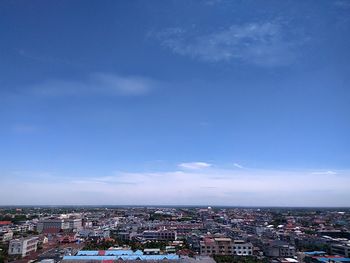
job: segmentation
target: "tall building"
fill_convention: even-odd
[[[56,218],[54,219],[48,219],[39,221],[37,225],[37,231],[40,233],[57,233],[61,231],[62,230],[80,230],[82,227],[82,219],[80,218],[70,218],[66,219]]]

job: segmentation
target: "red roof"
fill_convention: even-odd
[[[9,225],[13,223],[10,221],[0,221],[0,225]]]

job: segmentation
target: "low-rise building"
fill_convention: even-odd
[[[80,229],[78,233],[79,237],[85,238],[90,237],[107,238],[111,237],[110,236],[110,230],[108,229],[103,229],[97,228],[99,229],[88,228],[84,228],[86,229]]]
[[[253,249],[253,245],[250,243],[246,242],[242,240],[233,240],[230,238],[222,237],[214,238],[210,238],[206,237],[203,241],[200,242],[200,254],[205,256],[218,255],[234,255],[245,256],[252,255]]]
[[[2,242],[6,242],[12,239],[13,237],[13,231],[9,230],[5,231],[7,230],[3,230],[1,231],[0,229],[0,241]]]
[[[269,257],[278,257],[276,258],[283,257],[294,257],[295,255],[295,247],[290,245],[286,242],[280,241],[281,240],[277,240],[270,243],[266,246],[265,245],[264,251],[265,255]]]
[[[34,252],[37,250],[38,238],[39,237],[28,237],[30,238],[26,238],[14,239],[10,241],[9,246],[8,254],[11,255],[19,255],[22,257],[24,257],[32,252]]]
[[[142,237],[144,240],[157,241],[172,241],[177,239],[177,235],[176,231],[175,231],[163,229],[159,230],[148,230],[143,232]]]
[[[331,244],[331,253],[335,255],[338,255],[346,257],[350,257],[350,242],[348,241],[346,242],[344,242]]]

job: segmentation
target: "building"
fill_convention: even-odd
[[[83,228],[85,229],[80,229],[78,233],[79,237],[87,238],[88,237],[105,238],[110,238],[110,229],[103,229],[97,228],[99,229],[87,228]]]
[[[307,252],[298,252],[297,255],[298,261],[301,263],[310,262],[312,257],[322,257],[326,255],[326,252],[324,251],[309,251]]]
[[[295,247],[290,245],[286,242],[281,241],[279,240],[275,240],[267,245],[266,247],[265,245],[264,251],[265,255],[269,257],[278,257],[276,258],[283,257],[294,257],[295,255]]]
[[[115,262],[120,261],[137,262],[141,261],[148,262],[178,262],[180,259],[178,255],[174,254],[165,254],[147,255],[143,253],[143,252],[139,250],[135,251],[129,250],[123,250],[117,249],[119,250],[93,251],[83,251],[85,250],[80,251],[74,256],[64,256],[62,263],[73,263],[96,262]]]
[[[350,257],[350,243],[349,241],[347,242],[337,243],[331,244],[331,253],[335,255],[338,255],[346,257]]]
[[[144,255],[159,255],[160,253],[160,249],[158,248],[147,248],[149,249],[144,249],[143,251]]]
[[[0,240],[1,242],[5,242],[11,240],[13,237],[13,231],[11,230],[6,231],[4,230],[0,230]]]
[[[55,260],[53,259],[44,259],[39,262],[40,263],[55,263]]]
[[[39,221],[37,225],[37,231],[40,233],[58,233],[65,230],[80,230],[82,227],[82,219],[80,218],[69,218],[67,219],[56,218],[52,219],[48,219]]]
[[[248,256],[253,254],[253,246],[252,244],[247,242],[243,240],[234,240],[233,243],[233,254],[236,255]]]
[[[66,224],[65,223],[63,219],[48,219],[46,220],[42,220],[37,223],[37,232],[42,233],[58,233],[65,228],[67,228],[70,226]]]
[[[219,255],[232,255],[247,256],[252,255],[253,249],[253,245],[242,240],[233,240],[230,238],[222,238],[224,237],[216,238],[211,238],[207,237],[202,241],[200,243],[200,254],[204,256]]]
[[[0,227],[4,226],[8,226],[12,224],[12,222],[10,221],[0,221]]]
[[[148,230],[143,232],[142,237],[144,240],[155,241],[172,241],[177,239],[177,235],[176,231],[175,231],[163,229],[159,230]]]
[[[38,238],[39,237],[32,237],[28,238],[14,239],[10,241],[9,246],[8,254],[11,255],[21,255],[19,256],[24,257],[26,256],[32,252],[34,252],[37,250]]]
[[[82,219],[80,218],[70,218],[65,221],[67,221],[69,225],[69,229],[74,230],[80,230],[82,227]]]

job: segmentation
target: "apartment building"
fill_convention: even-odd
[[[253,245],[250,243],[246,242],[242,240],[233,240],[230,238],[222,237],[214,238],[210,238],[206,237],[203,241],[200,242],[200,254],[205,256],[218,255],[231,255],[248,256],[253,254]]]
[[[32,252],[34,252],[37,250],[38,238],[39,237],[29,237],[31,238],[26,238],[14,239],[10,241],[9,246],[8,254],[11,255],[21,255],[19,256],[24,257],[26,256]]]
[[[276,240],[272,242],[265,246],[264,251],[265,255],[269,257],[294,257],[296,252],[295,249],[295,247],[290,245],[286,242],[278,240]]]

